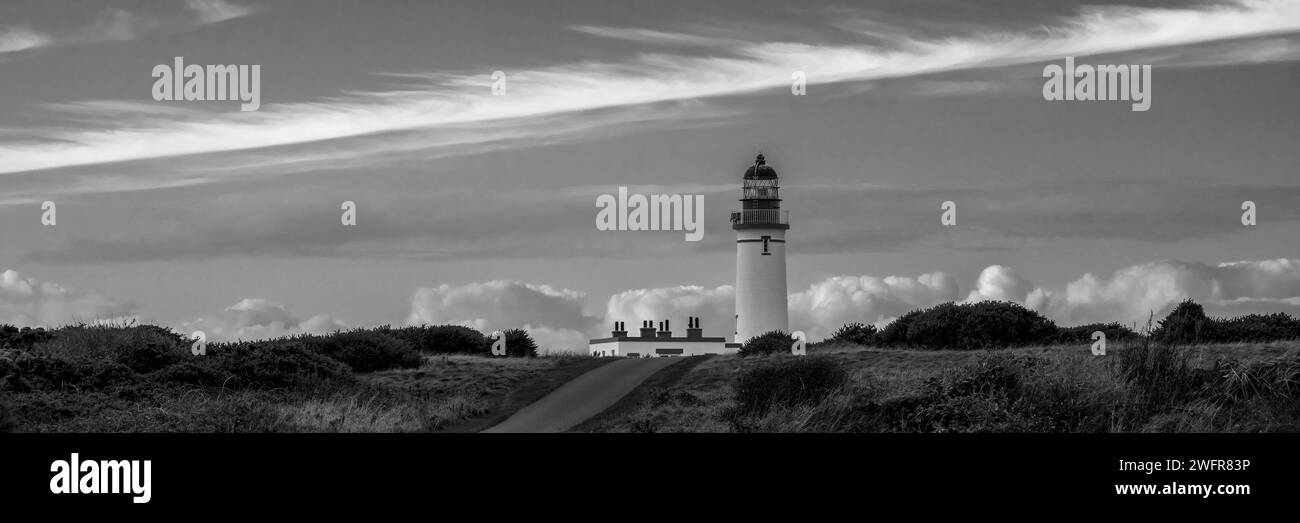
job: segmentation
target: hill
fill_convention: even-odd
[[[191,342],[166,329],[150,325],[108,326],[81,325],[49,331],[0,326],[0,430],[46,432],[399,432],[475,430],[502,418],[605,360],[575,355],[534,356],[528,341],[518,338],[513,357],[495,358],[488,356],[490,343],[478,331],[453,326],[366,329],[323,335],[209,345],[204,356],[191,354]]]

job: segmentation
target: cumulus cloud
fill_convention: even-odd
[[[942,272],[935,272],[913,277],[836,276],[815,283],[805,290],[789,296],[789,313],[792,330],[804,330],[812,340],[827,337],[843,324],[851,322],[861,322],[883,326],[905,312],[957,299],[958,287],[954,278]]]
[[[974,302],[989,300],[1017,302],[1065,326],[1097,322],[1144,323],[1153,312],[1158,320],[1184,299],[1193,299],[1204,306],[1208,314],[1227,317],[1253,313],[1285,312],[1300,316],[1300,259],[1276,259],[1209,264],[1174,260],[1145,263],[1120,269],[1105,278],[1088,273],[1060,288],[1040,287],[1017,273],[1013,268],[1002,265],[986,266],[963,301]],[[813,340],[826,337],[843,324],[856,321],[883,326],[905,312],[960,299],[957,281],[940,271],[915,277],[833,276],[789,297],[790,329],[805,330]]]
[[[1233,314],[1247,311],[1294,310],[1296,301],[1300,299],[1300,259],[1276,259],[1272,260],[1230,262],[1214,265],[1173,260],[1148,263],[1120,269],[1107,278],[1101,278],[1089,273],[1068,284],[1063,294],[1044,293],[1048,296],[1037,306],[1061,322],[1080,323],[1099,321],[1143,322],[1153,311],[1158,318],[1183,299],[1192,299],[1204,305],[1210,314]]]
[[[505,280],[495,280],[486,282],[474,282],[456,286],[445,284],[435,287],[422,287],[413,293],[407,325],[452,324],[465,325],[486,332],[500,329],[525,328],[544,350],[585,349],[587,335],[600,323],[600,319],[583,313],[587,295],[581,292],[544,285]]]
[[[1014,301],[1024,303],[1029,295],[1035,290],[1032,283],[1020,277],[1012,268],[1000,265],[990,265],[983,270],[975,283],[975,287],[968,296],[966,301],[973,302],[989,300],[1000,301]]]
[[[704,335],[714,337],[721,336],[730,338],[734,333],[734,287],[727,285],[710,288],[696,285],[659,288],[627,290],[609,297],[606,307],[606,323],[611,324],[615,321],[624,321],[631,332],[637,332],[641,321],[648,320],[658,321],[667,320],[680,322],[672,328],[677,332],[684,332],[686,318],[690,316],[700,317]]]
[[[24,326],[39,326],[54,327],[72,323],[114,322],[130,318],[134,311],[130,303],[117,300],[94,291],[80,290],[24,276],[13,270],[5,270],[0,276],[0,323]]]
[[[213,317],[205,317],[182,323],[180,327],[181,332],[203,331],[209,340],[218,341],[254,340],[302,334],[324,334],[345,328],[343,323],[326,315],[318,315],[303,319],[290,311],[283,305],[260,298],[247,298],[225,309],[220,315]]]
[[[1065,325],[1116,321],[1127,324],[1142,323],[1153,314],[1158,320],[1182,300],[1191,299],[1203,305],[1210,314],[1229,316],[1252,313],[1300,311],[1300,259],[1276,259],[1210,264],[1172,260],[1146,263],[1123,268],[1104,278],[1088,273],[1067,284],[1064,289],[1041,288],[1021,277],[1011,268],[999,265],[989,266],[983,271],[966,301],[999,300],[1013,301],[1035,310]]]

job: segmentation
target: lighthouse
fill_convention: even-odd
[[[731,224],[737,235],[736,246],[737,257],[735,299],[736,322],[735,343],[743,343],[753,337],[772,330],[788,331],[787,287],[785,254],[786,232],[789,228],[788,212],[780,209],[779,180],[776,170],[767,164],[764,156],[760,153],[744,175],[740,210],[731,212]]]

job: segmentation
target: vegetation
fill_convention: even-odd
[[[1300,432],[1300,342],[1263,346],[1226,345],[1185,347],[1142,342],[1113,348],[1105,357],[1095,357],[1085,348],[1038,347],[988,351],[934,351],[842,347],[805,356],[775,355],[764,358],[713,358],[698,365],[676,383],[622,416],[586,430],[629,432]]]
[[[0,431],[213,431],[224,432],[311,431],[422,431],[451,429],[479,418],[499,416],[502,408],[520,408],[515,393],[524,389],[534,396],[561,384],[551,376],[572,377],[574,369],[590,368],[593,358],[537,357],[537,344],[522,330],[507,331],[510,358],[488,358],[487,338],[473,329],[451,326],[361,329],[327,335],[307,335],[256,341],[208,344],[206,356],[191,355],[191,342],[168,329],[145,325],[77,325],[50,331],[0,327]]]
[[[1015,303],[986,301],[977,303],[963,304],[947,303],[906,314],[890,324],[879,334],[880,342],[885,344],[934,349],[985,349],[1042,344],[1057,333],[1057,325],[1037,313]]]
[[[833,360],[822,357],[812,357],[775,360],[745,371],[734,384],[736,405],[730,415],[735,418],[762,415],[775,407],[796,407],[815,404],[847,382],[847,375]]]
[[[878,331],[874,325],[868,325],[858,322],[853,322],[841,326],[832,336],[828,341],[835,343],[847,343],[868,346],[874,344]]]
[[[770,331],[754,337],[746,341],[741,347],[738,352],[741,357],[759,355],[763,355],[777,353],[789,353],[795,340],[792,335],[783,331]]]
[[[858,322],[845,324],[830,337],[814,346],[845,344],[876,347],[893,347],[934,350],[977,350],[1048,345],[1074,345],[1091,343],[1092,332],[1104,332],[1108,342],[1136,342],[1145,336],[1119,323],[1096,323],[1062,328],[1037,313],[1013,302],[986,301],[975,303],[946,303],[906,313],[879,330]],[[1189,299],[1177,306],[1148,333],[1158,342],[1169,344],[1228,343],[1256,343],[1300,339],[1300,320],[1285,313],[1253,314],[1224,319],[1207,317],[1202,306]]]

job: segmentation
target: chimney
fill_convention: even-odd
[[[703,336],[698,317],[689,317],[688,321],[687,338],[702,338]]]
[[[624,323],[620,321],[615,321],[614,328],[611,332],[612,337],[616,338],[627,337],[627,332],[625,329]]]
[[[655,338],[655,329],[653,325],[653,321],[643,321],[640,330],[640,337],[645,338]]]
[[[668,320],[664,320],[664,321],[660,323],[660,330],[657,334],[659,338],[670,338],[671,336],[670,324]]]

